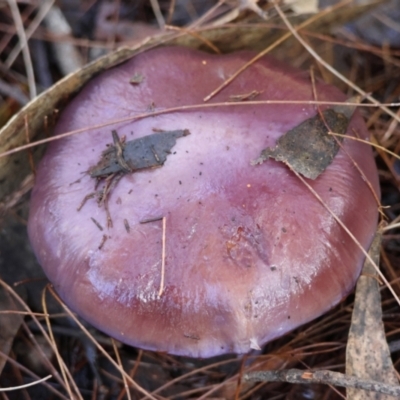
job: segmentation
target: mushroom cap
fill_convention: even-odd
[[[266,146],[273,147],[284,133],[317,113],[316,107],[308,104],[236,104],[171,112],[137,120],[127,118],[147,111],[202,103],[205,97],[254,55],[251,51],[223,55],[212,55],[185,48],[169,47],[145,52],[91,80],[62,113],[55,129],[55,134],[120,120],[111,125],[95,128],[51,143],[37,170],[36,183],[32,193],[28,230],[33,248],[50,281],[65,302],[88,322],[125,343],[147,349],[194,357],[208,357],[230,352],[245,353],[319,316],[337,304],[353,287],[362,267],[364,254],[327,210],[287,166],[272,159],[254,167],[251,163]],[[378,177],[370,146],[345,138],[341,149],[327,169],[316,180],[306,180],[366,250],[372,240],[377,224],[377,204],[371,188],[379,195]],[[109,195],[109,209],[114,226],[108,229],[105,209],[92,198],[77,212],[84,197],[94,191],[95,180],[86,172],[98,163],[102,152],[111,141],[111,128],[130,140],[151,134],[155,130],[189,129],[192,134],[178,139],[163,167],[125,174]],[[251,65],[210,102],[230,102],[230,96],[245,94],[255,90],[260,92],[256,100],[313,100],[313,90],[308,74],[266,57]],[[318,81],[316,88],[319,100],[344,101],[346,97],[334,87]],[[357,111],[349,124],[348,135],[368,138],[368,131]],[[161,221],[140,222],[153,217],[166,217],[164,291],[160,297],[163,229]],[[141,83],[133,85],[129,82],[136,73],[144,76]]]

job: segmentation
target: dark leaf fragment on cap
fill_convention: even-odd
[[[355,108],[354,106],[346,108],[343,106],[338,106],[324,111],[321,118],[320,114],[308,119],[286,133],[278,139],[277,144],[275,148],[267,148],[262,151],[260,157],[252,162],[253,165],[262,163],[270,158],[273,158],[286,164],[295,171],[310,179],[316,179],[331,163],[339,150],[340,143],[344,138],[330,134],[330,132],[341,134],[345,134],[351,117]]]
[[[159,132],[130,141],[124,143],[120,141],[115,131],[113,132],[114,144],[109,146],[102,154],[101,159],[96,166],[92,167],[89,171],[91,177],[95,178],[100,177],[104,177],[121,172],[133,172],[144,169],[151,168],[163,165],[175,144],[177,139],[190,134],[188,130],[171,131]]]

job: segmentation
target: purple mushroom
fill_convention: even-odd
[[[353,287],[362,267],[364,254],[327,210],[285,164],[271,159],[260,165],[251,164],[267,146],[273,147],[283,134],[318,112],[315,105],[289,103],[253,105],[244,103],[174,112],[133,120],[136,114],[173,107],[201,104],[204,98],[254,55],[248,51],[218,56],[184,48],[164,47],[143,53],[93,79],[70,103],[60,116],[54,134],[88,127],[87,131],[51,143],[38,168],[36,182],[32,195],[28,229],[33,248],[48,277],[64,301],[75,311],[94,326],[125,343],[147,349],[194,357],[209,357],[228,352],[245,353],[319,316],[337,304]],[[373,191],[379,196],[378,176],[371,148],[357,141],[345,139],[339,152],[325,171],[316,180],[306,180],[366,249],[372,240],[378,219],[377,203]],[[90,175],[102,159],[102,154],[113,141],[111,131],[115,129],[121,148],[130,141],[159,132],[186,130],[191,134],[177,138],[162,166],[121,173],[118,182],[107,182],[107,173],[99,186],[110,184],[107,199],[112,228],[107,224],[107,207],[89,196],[93,191],[97,180]],[[313,90],[308,74],[269,58],[264,58],[253,64],[210,102],[230,102],[233,96],[258,93],[256,100],[313,100]],[[346,97],[334,87],[320,82],[316,86],[319,100],[344,101]],[[368,139],[368,132],[360,115],[355,112],[346,134]],[[110,121],[117,122],[97,129],[88,129]]]

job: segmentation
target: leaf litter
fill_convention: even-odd
[[[307,178],[314,180],[330,165],[340,148],[340,144],[343,140],[343,137],[337,137],[331,134],[332,132],[344,135],[346,133],[349,122],[356,108],[355,105],[348,106],[344,105],[339,105],[332,108],[327,109],[313,117],[306,120],[287,132],[279,138],[275,148],[268,147],[262,150],[260,157],[250,163],[253,165],[261,164],[271,158],[284,163],[292,169]],[[361,97],[358,96],[348,99],[348,102],[359,102]]]
[[[283,362],[292,362],[293,354],[295,354],[296,362],[303,362],[303,358],[306,356],[307,352],[301,350],[304,348],[299,345],[304,342],[300,342],[299,338],[297,343],[294,339],[294,342],[290,341],[290,347],[287,352],[287,355],[282,349],[282,344],[288,343],[283,339],[274,345],[268,345],[263,355],[258,355],[258,360],[266,362],[266,360],[272,359],[276,360],[278,358]],[[387,83],[395,83],[389,80],[390,76],[383,76],[379,75],[380,71],[379,70],[374,72],[373,78],[366,74],[366,81],[362,87],[368,92],[373,92],[378,95],[380,90],[384,92],[382,99],[389,101],[394,101],[392,95],[396,95],[396,90],[393,91],[393,86],[390,90],[390,85]],[[387,121],[386,117],[389,115],[393,118],[395,117],[387,112],[391,110],[385,109],[379,103],[380,109],[376,114],[380,111],[382,113],[369,120],[370,127],[375,129],[375,135],[377,140],[385,142],[383,144],[391,148],[396,151],[398,151],[392,147],[397,144],[395,142],[392,146],[387,140],[387,137],[382,137],[381,132],[385,130]],[[386,162],[386,167],[390,166],[388,172],[386,168],[381,174],[381,180],[387,193],[389,188],[394,190],[390,191],[391,195],[395,195],[397,193],[397,189],[392,188],[392,186],[388,187],[391,179],[396,178],[397,174],[394,170],[390,169],[392,159],[388,158],[384,160],[384,165]],[[302,337],[309,341],[312,337],[315,347],[316,347],[322,343],[322,338],[320,336],[316,337],[314,332],[317,332],[318,323],[314,323],[307,328],[307,326],[302,328]],[[181,368],[183,364],[181,360],[169,357],[163,355],[157,360],[162,366],[165,371],[167,371],[171,364],[173,365],[173,371],[175,375],[177,368]],[[396,256],[398,245],[396,232],[392,235],[385,234],[386,238],[384,241],[384,246],[389,249],[389,254],[392,258]],[[341,312],[342,318],[338,317],[335,313],[334,324],[336,333],[339,328],[344,331],[345,322],[342,321],[348,320],[348,314],[342,315],[345,311],[345,307],[341,306],[337,313]],[[308,385],[307,393],[308,397],[310,394],[316,398],[321,398],[326,397],[327,392],[323,395],[321,387],[322,386]],[[236,388],[235,397],[248,398],[255,394],[252,391],[243,395],[243,388],[240,382],[240,376],[235,376],[239,383],[233,387]],[[257,391],[267,391],[267,396],[271,394],[270,391],[271,390],[279,390],[280,396],[285,396],[286,391],[289,386],[287,385],[277,388],[273,386],[270,390],[267,386],[268,385],[264,385]],[[394,60],[394,56],[392,59],[391,54],[395,55],[395,50],[389,48],[385,48],[386,56],[390,56],[387,61],[389,66],[393,68]],[[396,332],[396,324],[399,318],[396,318],[396,321],[392,322],[392,325],[386,326],[391,330],[387,333],[392,334],[391,339],[392,341],[397,338],[392,335]],[[317,355],[313,354],[313,360],[306,360],[313,367],[319,367],[321,360],[316,360]],[[385,273],[389,269],[391,272],[391,262],[398,265],[395,258],[390,261],[386,260],[383,263],[386,268]],[[154,359],[151,359],[152,363],[150,365],[152,374],[147,373],[145,377],[152,376],[158,365],[154,363]],[[219,376],[220,371],[212,371],[210,367],[206,367],[207,373],[212,377]],[[396,209],[387,211],[392,221],[397,214]],[[334,355],[331,351],[335,351],[334,359],[336,363],[338,352],[340,358],[340,352],[336,351],[334,347],[329,350],[331,354],[330,357]],[[162,381],[159,376],[152,384],[159,388]],[[147,357],[151,357],[153,356],[151,352],[145,352],[139,351],[139,360],[142,353]],[[301,390],[299,386],[295,386],[292,391],[295,390],[296,396],[301,395]],[[200,377],[199,387],[205,384],[203,374]],[[217,378],[213,378],[216,380],[211,382],[211,389],[217,384],[215,382],[221,382]],[[35,118],[39,120],[43,119],[41,114],[35,113]],[[132,375],[135,375],[135,379],[140,379],[140,378],[134,369]],[[218,392],[214,394],[222,396],[226,393],[224,390],[222,392]],[[354,42],[354,44],[350,44],[351,48],[356,48],[358,42]],[[366,48],[367,56],[370,56],[371,48]],[[365,57],[361,54],[356,55],[362,60],[365,61]],[[323,46],[329,46],[330,41],[323,42]],[[329,321],[329,315],[325,316],[323,321]],[[177,382],[184,382],[180,375]],[[192,397],[193,395],[193,383],[190,388]],[[378,88],[376,83],[378,78],[386,78],[379,80]],[[343,341],[342,339],[343,335],[339,337],[339,344]],[[167,384],[177,383],[171,379]],[[322,15],[322,11],[315,17],[318,18]],[[51,104],[49,109],[53,110],[55,107]],[[288,32],[285,37],[291,36],[291,32]],[[60,91],[65,97],[65,90],[61,90]],[[141,367],[146,363],[140,363],[139,372]],[[378,48],[378,51],[378,57],[382,54]],[[279,352],[279,357],[275,357],[277,353],[277,348]],[[247,363],[246,366],[247,370],[251,364]],[[271,369],[271,364],[268,364],[267,369]],[[14,136],[16,131],[10,129]],[[332,338],[332,332],[329,332],[329,337]],[[20,165],[15,164],[16,168],[20,168]],[[337,332],[334,339],[338,340]],[[385,306],[387,309],[388,303],[386,300]],[[326,361],[322,366],[326,368]],[[230,381],[228,378],[227,381],[226,387]],[[225,398],[233,398],[233,396],[228,396]],[[347,10],[351,10],[351,7],[347,7]],[[396,205],[396,197],[393,201]],[[12,181],[18,182],[16,178]],[[294,337],[297,335],[293,334],[290,336]],[[397,122],[394,118],[392,122]],[[331,362],[333,362],[333,358],[330,358]],[[395,136],[396,132],[394,132],[393,139]],[[139,365],[138,361],[135,367]],[[200,369],[198,374],[200,375],[201,370]],[[387,314],[385,318],[389,318]],[[325,389],[329,391],[332,389]],[[329,11],[330,14],[333,11]],[[272,369],[276,369],[276,366]],[[18,373],[13,375],[19,375]],[[218,386],[222,384],[218,383]],[[389,202],[391,205],[392,201]],[[394,268],[393,273],[396,268]]]
[[[383,384],[398,386],[399,382],[396,371],[393,365],[382,319],[382,313],[380,287],[378,279],[379,277],[374,267],[367,258],[356,287],[355,300],[348,340],[346,350],[346,374],[370,381],[377,381]],[[348,398],[355,400],[390,400],[393,396],[388,396],[384,393],[373,393],[353,388],[347,388]],[[379,229],[370,248],[369,253],[378,266],[382,239],[382,230]]]

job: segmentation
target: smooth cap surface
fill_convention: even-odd
[[[253,56],[249,51],[226,55],[211,55],[184,48],[160,48],[139,55],[128,62],[96,77],[71,102],[60,118],[55,134],[121,119],[125,120],[51,143],[38,169],[36,185],[33,191],[28,229],[33,248],[47,275],[65,302],[93,325],[125,343],[148,349],[195,357],[207,357],[230,352],[245,353],[320,315],[338,303],[354,286],[364,259],[362,252],[315,197],[284,164],[271,159],[256,167],[250,164],[266,146],[273,146],[282,134],[318,112],[315,106],[304,104],[235,105],[169,113],[134,121],[126,121],[128,117],[151,110],[202,103],[202,99]],[[358,165],[379,196],[377,172],[370,146],[345,139],[341,150],[324,173],[310,184],[366,249],[370,245],[377,223],[377,204],[367,183],[354,165]],[[129,140],[151,134],[155,130],[190,129],[190,135],[178,139],[163,167],[124,175],[110,195],[109,206],[114,228],[107,229],[106,210],[91,198],[78,213],[83,198],[94,191],[95,181],[86,171],[97,164],[106,145],[112,142],[111,129]],[[313,100],[312,87],[308,74],[286,66],[266,57],[253,65],[211,101],[228,102],[231,96],[260,91],[255,100]],[[163,230],[161,221],[139,222],[156,217],[166,217],[165,284],[163,294],[159,297]],[[345,101],[345,96],[332,86],[317,83],[318,100]],[[360,115],[355,113],[347,133],[367,139],[368,133]],[[134,85],[129,82],[136,73],[143,77],[142,83]]]

